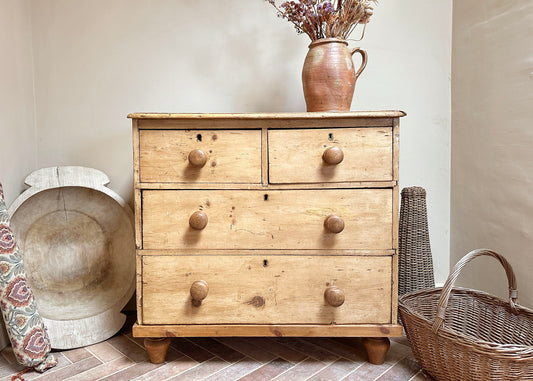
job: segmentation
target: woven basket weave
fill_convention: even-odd
[[[497,380],[533,380],[533,311],[518,305],[515,275],[509,263],[500,255],[492,251],[481,249],[470,252],[456,264],[443,287],[413,292],[403,295],[399,300],[399,310],[414,355],[424,369],[438,381],[448,381],[474,380],[478,381]],[[453,288],[453,284],[464,266],[478,256],[490,256],[496,258],[506,270],[509,286],[509,301],[505,301],[483,292],[464,288]]]
[[[426,204],[426,192],[424,188],[420,187],[408,187],[401,190],[401,202],[399,226],[399,246],[398,257],[399,265],[398,293],[400,296],[406,293],[423,289],[435,287],[432,255],[430,245]]]

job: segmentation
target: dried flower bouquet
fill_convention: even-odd
[[[313,41],[323,38],[334,38],[347,39],[348,37],[359,24],[366,24],[373,13],[373,9],[370,5],[377,0],[338,0],[328,1],[308,0],[286,1],[277,6],[275,0],[264,0],[274,6],[277,11],[278,17],[284,18],[293,24],[299,34],[307,34],[310,38]]]

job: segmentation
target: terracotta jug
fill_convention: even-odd
[[[324,38],[312,42],[309,46],[309,50],[305,59],[302,74],[303,89],[308,112],[319,111],[349,111],[353,97],[356,80],[366,66],[367,60],[367,52],[358,48],[349,49],[347,41],[335,38]],[[362,63],[356,73],[351,56],[356,52],[360,53],[362,57]]]

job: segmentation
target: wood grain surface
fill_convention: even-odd
[[[201,255],[176,257],[168,256],[147,256],[143,258],[143,324],[225,324],[229,323],[270,324],[310,323],[333,324],[391,323],[390,303],[391,299],[391,257],[340,257],[273,256],[266,255],[205,257]],[[208,295],[197,308],[192,302],[190,293],[191,285],[201,279],[209,285]],[[332,307],[325,300],[324,293],[329,286],[337,286],[345,295],[345,301],[340,307]]]
[[[392,249],[392,189],[329,189],[324,190],[248,191],[143,191],[143,249],[177,249],[182,248],[211,249]],[[189,223],[190,214],[200,210],[205,213],[209,221],[204,229],[200,231],[190,228]],[[344,230],[337,234],[327,231],[324,226],[325,219],[332,214],[339,216],[344,222]]]
[[[137,280],[139,323],[133,327],[133,335],[141,337],[190,336],[297,336],[378,337],[401,336],[402,328],[397,322],[397,280],[399,120],[406,113],[392,111],[322,113],[204,114],[167,114],[143,113],[131,114],[135,133],[134,148],[137,227]],[[198,294],[196,285],[202,284],[200,296],[190,297]],[[201,213],[201,224],[195,224],[197,214]]]
[[[139,147],[140,177],[140,182],[158,182],[233,183],[261,183],[261,130],[226,130],[222,131],[204,130],[141,130]],[[192,165],[189,161],[189,153],[200,150],[206,155],[206,162],[204,166]]]
[[[268,131],[269,163],[269,181],[274,184],[285,183],[309,183],[332,182],[367,181],[389,181],[393,179],[392,134],[392,128],[347,128],[343,129],[333,128],[332,129],[272,130]],[[343,161],[335,165],[329,165],[323,161],[323,154],[328,148],[337,147],[341,149],[344,155]]]

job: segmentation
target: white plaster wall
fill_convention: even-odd
[[[296,34],[289,23],[276,17],[273,9],[264,0],[202,0],[194,2],[179,0],[33,0],[32,5],[36,83],[36,119],[39,133],[38,152],[39,166],[64,165],[81,165],[102,169],[111,179],[110,187],[127,199],[132,196],[132,160],[130,122],[125,116],[131,112],[256,112],[305,111],[300,79],[301,67],[307,50],[308,38]],[[369,52],[369,64],[357,84],[352,110],[404,109],[409,115],[401,120],[401,187],[417,185],[427,188],[430,232],[438,282],[449,272],[450,107],[451,1],[406,0],[401,2],[385,1],[378,4],[361,46]]]
[[[23,180],[28,173],[35,169],[36,163],[36,132],[34,122],[34,108],[32,63],[32,32],[30,14],[30,0],[0,0],[0,49],[1,53],[0,68],[0,181],[3,185],[7,206],[13,201],[24,188]]]
[[[533,234],[533,58],[533,2],[508,0],[455,0],[454,4],[453,51],[453,100],[451,222],[451,263],[455,262],[470,250],[483,247],[490,248],[503,254],[512,264],[518,278],[520,303],[533,308],[533,256],[532,252]],[[507,298],[507,285],[505,275],[498,263],[490,258],[480,260],[467,268],[460,283],[465,286],[483,290]]]
[[[3,186],[6,204],[10,205],[24,188],[23,181],[25,175],[35,169],[36,161],[36,134],[34,122],[34,108],[32,62],[32,50],[30,8],[29,0],[0,0],[0,50],[2,54],[0,62],[0,181]],[[3,320],[0,315],[0,349],[5,347],[9,343],[9,339],[5,330]]]
[[[403,109],[408,115],[400,120],[401,139],[400,150],[400,188],[417,185],[425,188],[427,192],[427,206],[430,238],[434,264],[436,283],[444,282],[449,270],[450,184],[450,159],[451,103],[451,49],[452,1],[409,0],[405,1],[380,1],[375,8],[375,16],[369,25],[365,38],[360,45],[369,51],[369,62],[367,68],[357,84],[355,98],[351,109]]]

